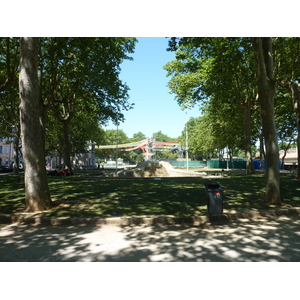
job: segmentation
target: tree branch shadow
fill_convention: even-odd
[[[262,217],[250,219],[241,219],[224,225],[188,226],[181,225],[129,226],[115,226],[109,225],[97,226],[61,226],[21,225],[1,225],[0,236],[0,261],[14,261],[65,262],[69,261],[78,262],[188,262],[289,262],[300,261],[300,217],[296,216]]]

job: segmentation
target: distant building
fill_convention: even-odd
[[[285,155],[284,161],[284,165],[297,165],[298,161],[298,152],[297,148],[292,148],[288,150],[287,149],[286,157]],[[279,153],[279,158],[281,161],[284,154],[284,150],[280,150]]]
[[[14,156],[14,151],[13,142],[12,138],[4,138],[0,137],[0,166],[5,166],[12,167]]]
[[[75,168],[88,167],[86,166],[93,167],[91,166],[95,167],[95,154],[92,152],[88,152],[84,153],[76,153],[72,158],[73,165]]]
[[[295,169],[297,168],[298,164],[298,152],[297,148],[290,148],[287,152],[285,157],[284,160],[284,168],[288,170]],[[279,159],[281,163],[284,154],[284,150],[280,150],[279,153]],[[255,156],[255,161],[256,163],[259,158],[260,153],[258,151]],[[258,166],[257,168],[259,168],[259,163]]]
[[[74,168],[94,167],[96,166],[95,147],[95,146],[92,141],[88,141],[86,145],[86,151],[81,153],[76,153],[72,158],[72,160]]]

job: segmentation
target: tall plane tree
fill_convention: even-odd
[[[24,167],[25,169],[25,189],[26,211],[33,211],[44,210],[50,207],[52,203],[49,190],[45,165],[44,140],[43,108],[43,104],[40,97],[38,77],[38,64],[39,42],[39,38],[23,37],[20,40],[20,73],[19,77],[20,107],[20,120]]]
[[[274,113],[274,99],[276,92],[276,82],[274,74],[273,47],[272,38],[261,38],[251,38],[256,65],[258,93],[258,98],[262,123],[263,137],[264,135],[266,146],[266,187],[265,202],[268,204],[274,204],[276,205],[281,204],[280,195],[280,184],[279,161],[279,152]]]
[[[299,169],[300,161],[300,82],[300,70],[299,66],[300,52],[300,37],[294,37],[286,38],[282,37],[280,38],[276,38],[274,43],[275,49],[276,59],[277,81],[280,87],[287,89],[290,93],[293,107],[295,114],[298,137],[297,136],[298,159],[298,163],[297,178],[300,179],[300,167]]]
[[[128,86],[121,81],[119,77],[120,73],[120,65],[126,59],[131,59],[127,53],[133,53],[136,38],[52,38],[43,41],[43,69],[45,74],[43,76],[44,97],[48,103],[52,104],[51,108],[54,112],[58,121],[62,126],[63,140],[63,148],[64,164],[72,171],[72,162],[70,158],[74,149],[72,146],[71,133],[72,127],[81,117],[79,112],[84,111],[87,119],[97,118],[100,123],[105,123],[108,119],[112,119],[116,122],[123,121],[124,117],[122,113],[120,113],[121,109],[129,110],[132,106],[128,101]]]

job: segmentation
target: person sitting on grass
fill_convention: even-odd
[[[60,170],[58,166],[57,166],[55,170],[50,172],[50,175],[55,176],[56,176],[60,175],[61,170]]]
[[[61,176],[69,176],[70,174],[69,170],[66,166],[66,168],[62,169],[60,173]]]

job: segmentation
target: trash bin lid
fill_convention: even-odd
[[[207,184],[206,185],[207,189],[216,189],[220,188],[220,184],[216,183],[209,183]]]

